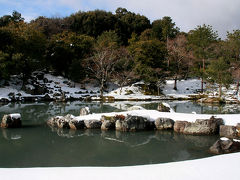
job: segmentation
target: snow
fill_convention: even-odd
[[[163,102],[162,104],[167,107],[170,108],[170,113],[175,113],[175,112],[170,106],[168,103]]]
[[[177,90],[175,90],[173,89],[174,85],[174,80],[168,80],[167,79],[166,84],[163,88],[163,94],[170,96],[172,96],[179,95],[180,97],[186,95],[193,94],[197,94],[196,91],[200,89],[201,89],[201,80],[199,79],[189,79],[187,80],[183,80],[177,81]]]
[[[198,95],[201,87],[201,79],[189,79],[185,80],[181,80],[177,81],[177,90],[173,90],[174,80],[166,80],[166,84],[161,87],[163,95],[159,96],[151,95],[146,95],[142,88],[143,82],[141,81],[128,86],[125,86],[121,88],[117,85],[113,83],[108,83],[108,87],[104,93],[104,96],[113,98],[116,100],[145,100],[176,99],[191,99],[193,95]],[[56,76],[49,74],[44,74],[44,79],[46,82],[42,80],[36,78],[38,74],[43,74],[42,72],[33,72],[33,79],[29,80],[25,87],[29,90],[33,90],[35,87],[34,85],[46,86],[49,91],[48,95],[57,99],[60,99],[63,94],[66,98],[70,98],[79,99],[84,98],[87,96],[91,96],[93,100],[100,100],[100,89],[96,82],[82,83],[76,83],[68,79],[61,76]],[[11,92],[16,94],[20,93],[22,97],[30,97],[33,95],[21,91],[22,82],[18,76],[13,76],[9,82],[10,86],[0,87],[0,100],[8,99],[10,102],[11,98],[7,96]],[[230,89],[223,88],[223,98],[227,101],[231,102],[232,101],[236,102],[240,99],[239,92],[236,96],[236,90],[235,85],[230,85]],[[218,90],[218,85],[212,85],[208,84],[204,84],[206,92],[204,92],[210,96],[217,96]]]
[[[226,137],[222,137],[222,138],[219,139],[223,141],[228,141],[230,139]],[[240,140],[236,139],[233,139],[233,141],[238,142],[240,142]]]
[[[239,175],[238,173],[240,169],[239,165],[240,157],[240,153],[232,153],[234,154],[221,155],[208,158],[193,160],[178,162],[174,162],[161,164],[149,165],[136,166],[122,167],[64,167],[42,168],[0,168],[0,179],[9,180],[15,179],[22,180],[41,180],[45,179],[60,180],[64,180],[70,178],[73,180],[83,179],[90,180],[96,179],[113,180],[111,179],[118,180],[126,179],[141,180],[160,180],[158,179],[171,180],[177,179],[180,180],[194,180],[211,179],[226,180],[224,179],[239,180]]]
[[[156,110],[134,110],[132,111],[119,112],[103,113],[99,113],[76,117],[77,120],[91,120],[95,119],[96,120],[100,120],[102,116],[103,115],[107,116],[124,115],[141,116],[146,118],[151,121],[155,121],[156,119],[160,117],[169,118],[175,121],[180,120],[178,121],[183,121],[194,122],[198,119],[208,119],[214,115],[209,114],[200,114],[180,113],[176,113],[160,112]],[[236,126],[239,122],[240,124],[240,114],[214,114],[215,119],[216,118],[221,118],[224,120],[225,124],[225,125],[229,125]]]
[[[223,141],[228,141],[229,139],[230,138],[223,137],[219,139]]]
[[[127,109],[128,111],[135,110],[144,110],[146,109],[140,106],[133,106]]]

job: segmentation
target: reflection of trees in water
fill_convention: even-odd
[[[153,162],[163,158],[163,162],[176,161],[197,158],[203,157],[210,156],[207,151],[210,146],[217,140],[218,136],[197,136],[178,134],[172,131],[157,131],[135,132],[131,132],[109,131],[93,130],[87,129],[89,130],[75,130],[74,132],[71,130],[56,130],[58,135],[62,137],[73,138],[77,138],[81,142],[82,137],[90,136],[97,139],[108,147],[112,145],[116,145],[124,147],[129,149],[129,153],[134,152],[141,157],[141,153],[146,154],[152,153],[152,156],[156,156],[156,160],[153,160]],[[147,156],[151,155],[144,155]],[[58,133],[61,132],[61,134]]]
[[[214,143],[217,137],[213,136],[194,136],[177,134],[171,131],[156,131],[128,132],[110,131],[92,130],[88,129],[84,130],[73,130],[52,128],[45,126],[36,126],[32,127],[29,127],[17,129],[0,129],[0,141],[1,143],[0,154],[4,154],[5,159],[1,156],[0,167],[9,166],[9,167],[40,166],[111,166],[130,165],[156,163],[168,162],[175,161],[198,158],[209,156],[207,153],[208,148]],[[20,139],[14,139],[20,137]]]

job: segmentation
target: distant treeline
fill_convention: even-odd
[[[165,78],[171,78],[176,80],[192,76],[219,83],[221,85],[229,85],[233,80],[238,82],[240,77],[240,29],[227,34],[227,40],[221,40],[211,26],[207,25],[198,26],[187,33],[181,32],[170,17],[163,17],[152,22],[145,16],[131,12],[124,8],[118,8],[115,13],[99,10],[84,12],[80,11],[67,17],[61,18],[49,18],[40,16],[29,23],[25,22],[20,13],[15,11],[10,15],[5,15],[0,18],[0,79],[9,79],[11,75],[21,75],[24,83],[33,71],[40,70],[51,71],[58,75],[62,75],[75,81],[81,82],[85,80],[97,79],[103,90],[107,82],[113,81],[121,86],[135,81],[142,80],[152,85],[153,89],[159,88]],[[175,89],[177,89],[177,84],[175,84]]]

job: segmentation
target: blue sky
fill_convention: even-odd
[[[56,17],[60,17],[67,16],[80,10],[85,11],[99,9],[101,9],[114,12],[118,7],[124,7],[131,11],[147,16],[151,21],[162,18],[164,16],[170,16],[180,29],[186,32],[197,27],[197,25],[207,24],[213,26],[214,30],[218,31],[220,37],[224,38],[226,34],[226,31],[231,31],[234,29],[240,29],[240,0],[44,0],[0,0],[0,16],[11,14],[14,9],[21,13],[24,18],[28,21],[39,16]]]

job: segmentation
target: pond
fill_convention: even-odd
[[[122,132],[94,130],[77,130],[79,131],[54,129],[47,126],[46,122],[51,116],[69,114],[78,115],[81,107],[87,106],[95,113],[100,112],[123,111],[133,105],[140,105],[147,109],[156,109],[158,102],[126,102],[106,103],[102,104],[93,102],[87,103],[76,101],[75,102],[63,103],[12,103],[0,106],[0,118],[3,114],[14,113],[21,113],[22,119],[23,127],[18,129],[0,129],[0,167],[59,167],[82,166],[120,166],[137,165],[178,161],[201,158],[211,156],[208,152],[209,147],[217,140],[218,136],[194,136],[178,134],[171,131],[151,131],[130,133],[128,132]],[[217,113],[221,112],[225,113],[226,107],[216,107],[202,106],[189,102],[167,102],[178,112],[208,112]],[[238,106],[232,113],[238,113]]]

